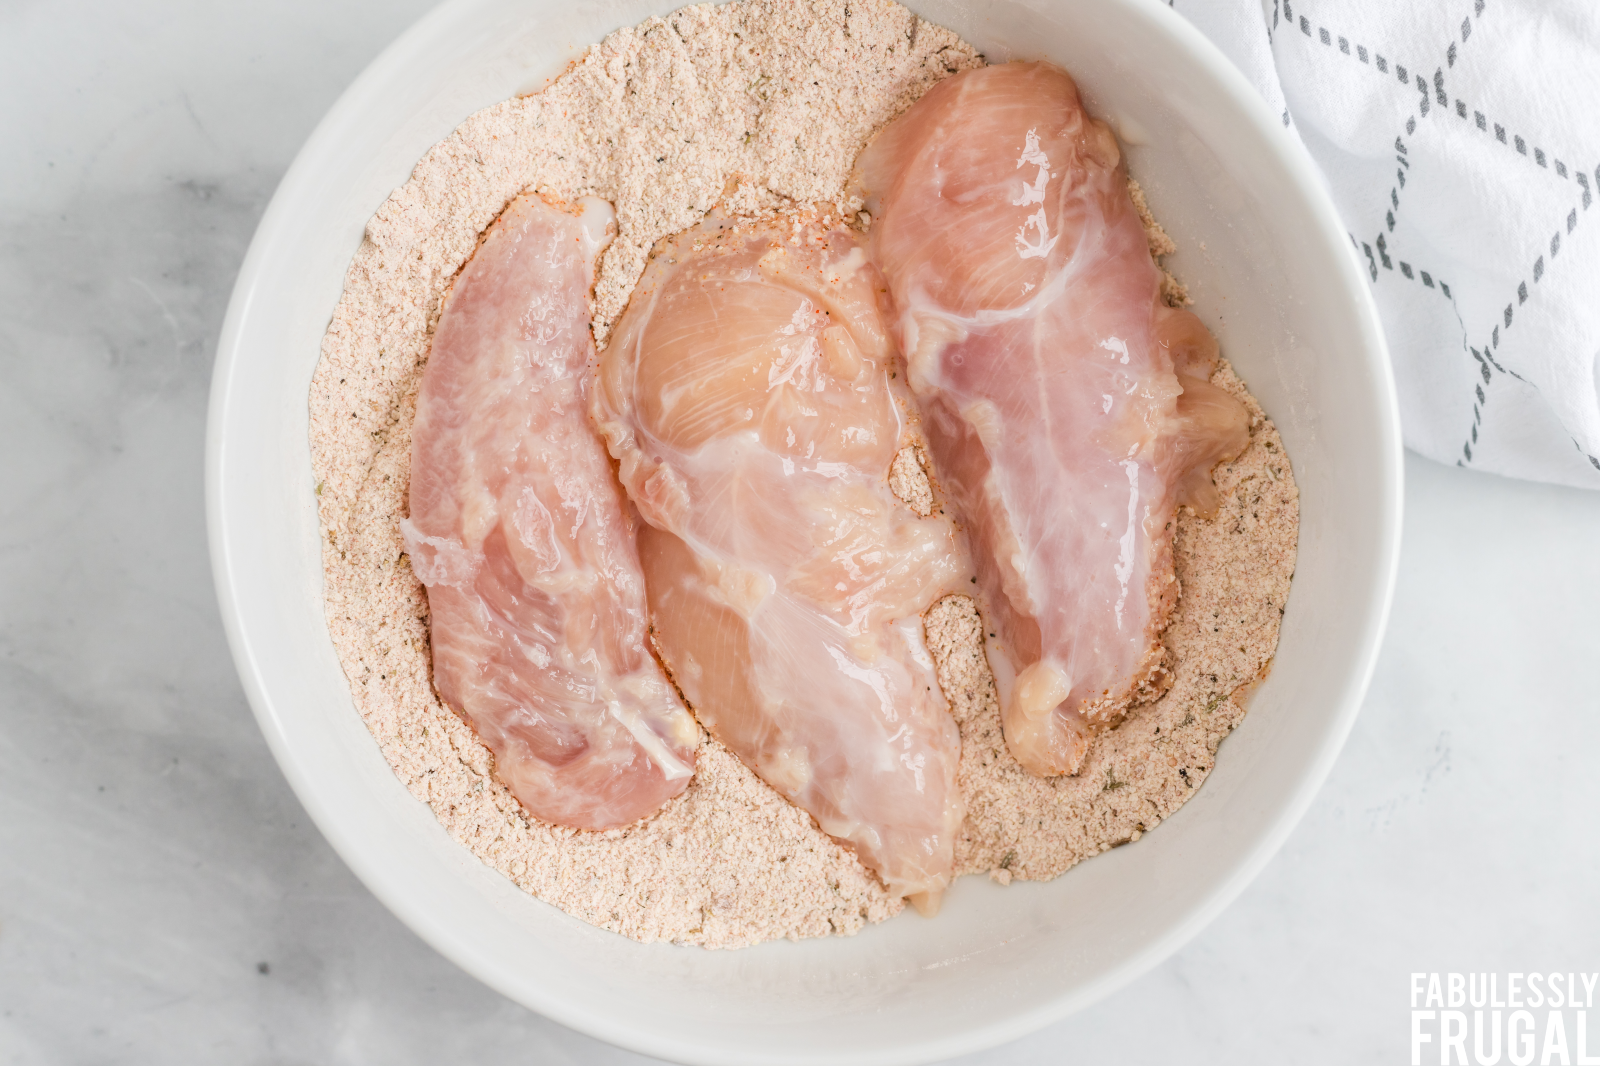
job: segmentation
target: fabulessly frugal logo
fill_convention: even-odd
[[[1540,1066],[1600,1066],[1600,1031],[1591,1045],[1587,1023],[1600,973],[1411,973],[1410,978],[1411,1004],[1410,1041],[1412,1066],[1436,1062],[1444,1066],[1495,1066],[1503,1062],[1516,1066],[1529,1066],[1537,1060]]]

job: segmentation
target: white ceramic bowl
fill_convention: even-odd
[[[207,470],[209,536],[223,617],[247,694],[281,768],[318,826],[371,891],[439,951],[503,994],[573,1028],[626,1047],[680,1061],[712,1063],[925,1062],[1008,1041],[1095,1001],[1168,956],[1232,900],[1278,848],[1324,779],[1348,732],[1367,684],[1389,605],[1401,518],[1401,446],[1388,357],[1358,262],[1306,156],[1228,62],[1180,17],[1155,0],[915,0],[916,11],[961,33],[993,59],[1049,57],[1074,73],[1091,107],[1124,134],[1132,166],[1182,250],[1173,263],[1235,365],[1280,429],[1303,493],[1299,561],[1273,670],[1198,796],[1138,845],[1111,851],[1046,884],[996,885],[975,877],[958,881],[936,921],[906,915],[850,938],[776,943],[731,953],[636,943],[591,927],[525,895],[454,842],[394,776],[355,711],[324,622],[318,528],[308,445],[307,394],[320,343],[367,219],[429,148],[474,110],[534,87],[608,31],[672,9],[673,0],[453,0],[424,19],[369,67],[317,128],[278,189],[245,259],[221,337],[211,399]]]

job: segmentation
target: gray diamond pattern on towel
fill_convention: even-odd
[[[1391,349],[1407,446],[1436,460],[1517,477],[1600,489],[1600,20],[1600,4],[1585,0],[1173,0],[1171,5],[1217,44],[1309,151],[1322,172],[1369,280]]]

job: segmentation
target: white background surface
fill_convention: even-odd
[[[309,824],[274,766],[241,694],[221,633],[206,557],[201,492],[205,400],[215,339],[238,263],[275,183],[318,118],[362,67],[428,5],[426,0],[298,1],[256,7],[181,0],[10,1],[0,6],[0,666],[0,1063],[180,1063],[645,1062],[567,1031],[500,998],[433,953],[371,898]],[[965,1063],[1407,1062],[1410,971],[1600,971],[1600,699],[1592,679],[1600,660],[1600,495],[1507,481],[1408,459],[1406,543],[1391,629],[1363,715],[1327,786],[1284,850],[1236,904],[1176,957],[1087,1013]]]

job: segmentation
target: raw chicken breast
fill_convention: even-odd
[[[444,307],[420,389],[412,449],[410,517],[400,524],[413,569],[428,589],[435,683],[443,700],[466,718],[495,755],[495,772],[529,812],[546,821],[584,829],[613,828],[637,820],[687,788],[699,731],[648,648],[645,593],[636,546],[636,520],[589,418],[592,346],[587,301],[598,242],[592,232],[610,220],[610,207],[593,200],[582,219],[526,195],[509,206],[461,273]]]
[[[931,911],[951,874],[954,837],[963,814],[955,781],[960,742],[923,643],[920,614],[970,573],[951,526],[940,517],[919,518],[890,494],[887,478],[905,427],[890,379],[893,355],[877,304],[881,282],[847,231],[792,219],[741,226],[710,220],[658,250],[600,361],[595,416],[621,469],[621,480],[647,523],[639,540],[658,651],[702,723],[780,793],[813,815],[825,832],[846,843],[893,890]]]
[[[1241,404],[1208,382],[1217,360],[1216,342],[1195,316],[1159,302],[1159,275],[1130,195],[1116,140],[1105,125],[1087,117],[1070,76],[1047,63],[998,65],[957,74],[936,86],[876,138],[858,161],[857,179],[872,213],[870,252],[891,288],[895,325],[941,482],[967,526],[978,571],[1008,746],[1025,768],[1040,775],[1077,772],[1093,730],[1114,723],[1128,706],[1165,688],[1159,635],[1178,596],[1170,550],[1176,502],[1215,509],[1211,467],[1247,443],[1247,416]]]

